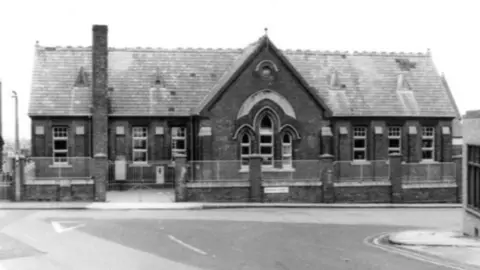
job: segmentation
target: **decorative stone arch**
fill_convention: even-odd
[[[280,128],[280,132],[281,134],[288,133],[292,136],[294,140],[298,140],[301,139],[300,133],[298,132],[296,128],[289,124],[285,124]]]
[[[281,119],[278,113],[274,109],[269,106],[265,106],[258,110],[253,118],[253,125],[254,131],[258,131],[257,130],[260,124],[259,121],[263,120],[264,116],[269,116],[273,122],[273,128],[275,131],[279,131],[280,127]]]
[[[248,133],[249,135],[254,137],[255,133],[254,128],[249,124],[244,124],[237,128],[233,135],[233,140],[237,140],[241,134]]]
[[[295,119],[296,119],[296,114],[294,108],[286,98],[275,91],[267,89],[256,92],[251,95],[244,101],[237,114],[237,120],[244,116],[249,114],[253,107],[257,104],[263,100],[268,99],[275,103],[283,110],[285,114]]]

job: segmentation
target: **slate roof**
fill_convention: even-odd
[[[286,50],[280,52],[291,64],[310,88],[325,103],[335,116],[410,116],[433,117],[457,117],[456,106],[449,90],[436,70],[429,53],[418,53],[338,52],[318,51]],[[113,88],[111,95],[111,115],[140,116],[185,116],[206,103],[219,88],[240,69],[265,37],[242,49],[191,49],[109,48],[109,87]],[[37,45],[36,50],[29,110],[29,115],[90,115],[91,93],[91,81],[84,87],[75,87],[82,66],[87,73],[87,82],[91,77],[91,48],[71,47],[42,47]],[[328,79],[334,71],[338,73],[338,82],[342,87],[331,88]],[[410,89],[397,90],[398,75],[402,73]],[[399,60],[413,62],[415,67],[407,71],[399,65]],[[158,68],[163,82],[162,86],[155,83]]]

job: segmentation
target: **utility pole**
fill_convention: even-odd
[[[18,96],[16,92],[17,91],[12,91],[13,95],[12,98],[16,99],[15,100],[15,150],[17,157],[20,153],[19,136],[19,127],[18,108]]]

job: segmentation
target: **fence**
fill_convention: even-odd
[[[266,181],[293,182],[300,182],[307,181],[305,182],[317,181],[317,182],[321,181],[320,168],[319,164],[319,160],[293,160],[291,165],[278,168],[262,168],[262,179]]]
[[[219,181],[247,181],[249,176],[248,170],[248,166],[242,166],[241,160],[210,160],[206,161],[192,161],[188,162],[187,167],[188,171],[187,178],[187,182]]]
[[[4,172],[0,172],[0,200],[8,200],[12,199],[12,193],[13,189],[12,186],[14,182],[13,181],[13,175],[9,173]]]
[[[456,183],[456,168],[455,163],[451,162],[445,162],[443,163],[408,163],[402,164],[402,182],[405,184],[432,183]]]
[[[374,160],[370,161],[359,162],[351,161],[335,161],[333,164],[333,171],[335,178],[337,182],[356,182],[379,181],[387,181],[389,178],[390,168],[388,160]]]
[[[25,165],[24,169],[25,175],[25,181],[28,182],[37,180],[76,179],[88,179],[92,177],[93,159],[89,157],[70,157],[66,158],[65,162],[60,163],[56,163],[52,157],[31,157],[25,161]]]

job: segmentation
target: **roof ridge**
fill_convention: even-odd
[[[338,55],[361,56],[384,56],[417,57],[423,57],[430,56],[430,52],[398,52],[390,51],[392,52],[382,51],[341,51],[337,50],[333,51],[329,50],[293,49],[279,50],[288,54],[301,54],[324,55]],[[246,48],[230,48],[192,47],[179,47],[175,48],[153,47],[109,47],[109,51],[120,51],[143,52],[242,52],[248,47],[256,44],[258,40],[248,45]],[[50,51],[48,50],[61,51],[86,51],[91,50],[92,46],[42,46],[37,43],[36,46],[37,50]]]

